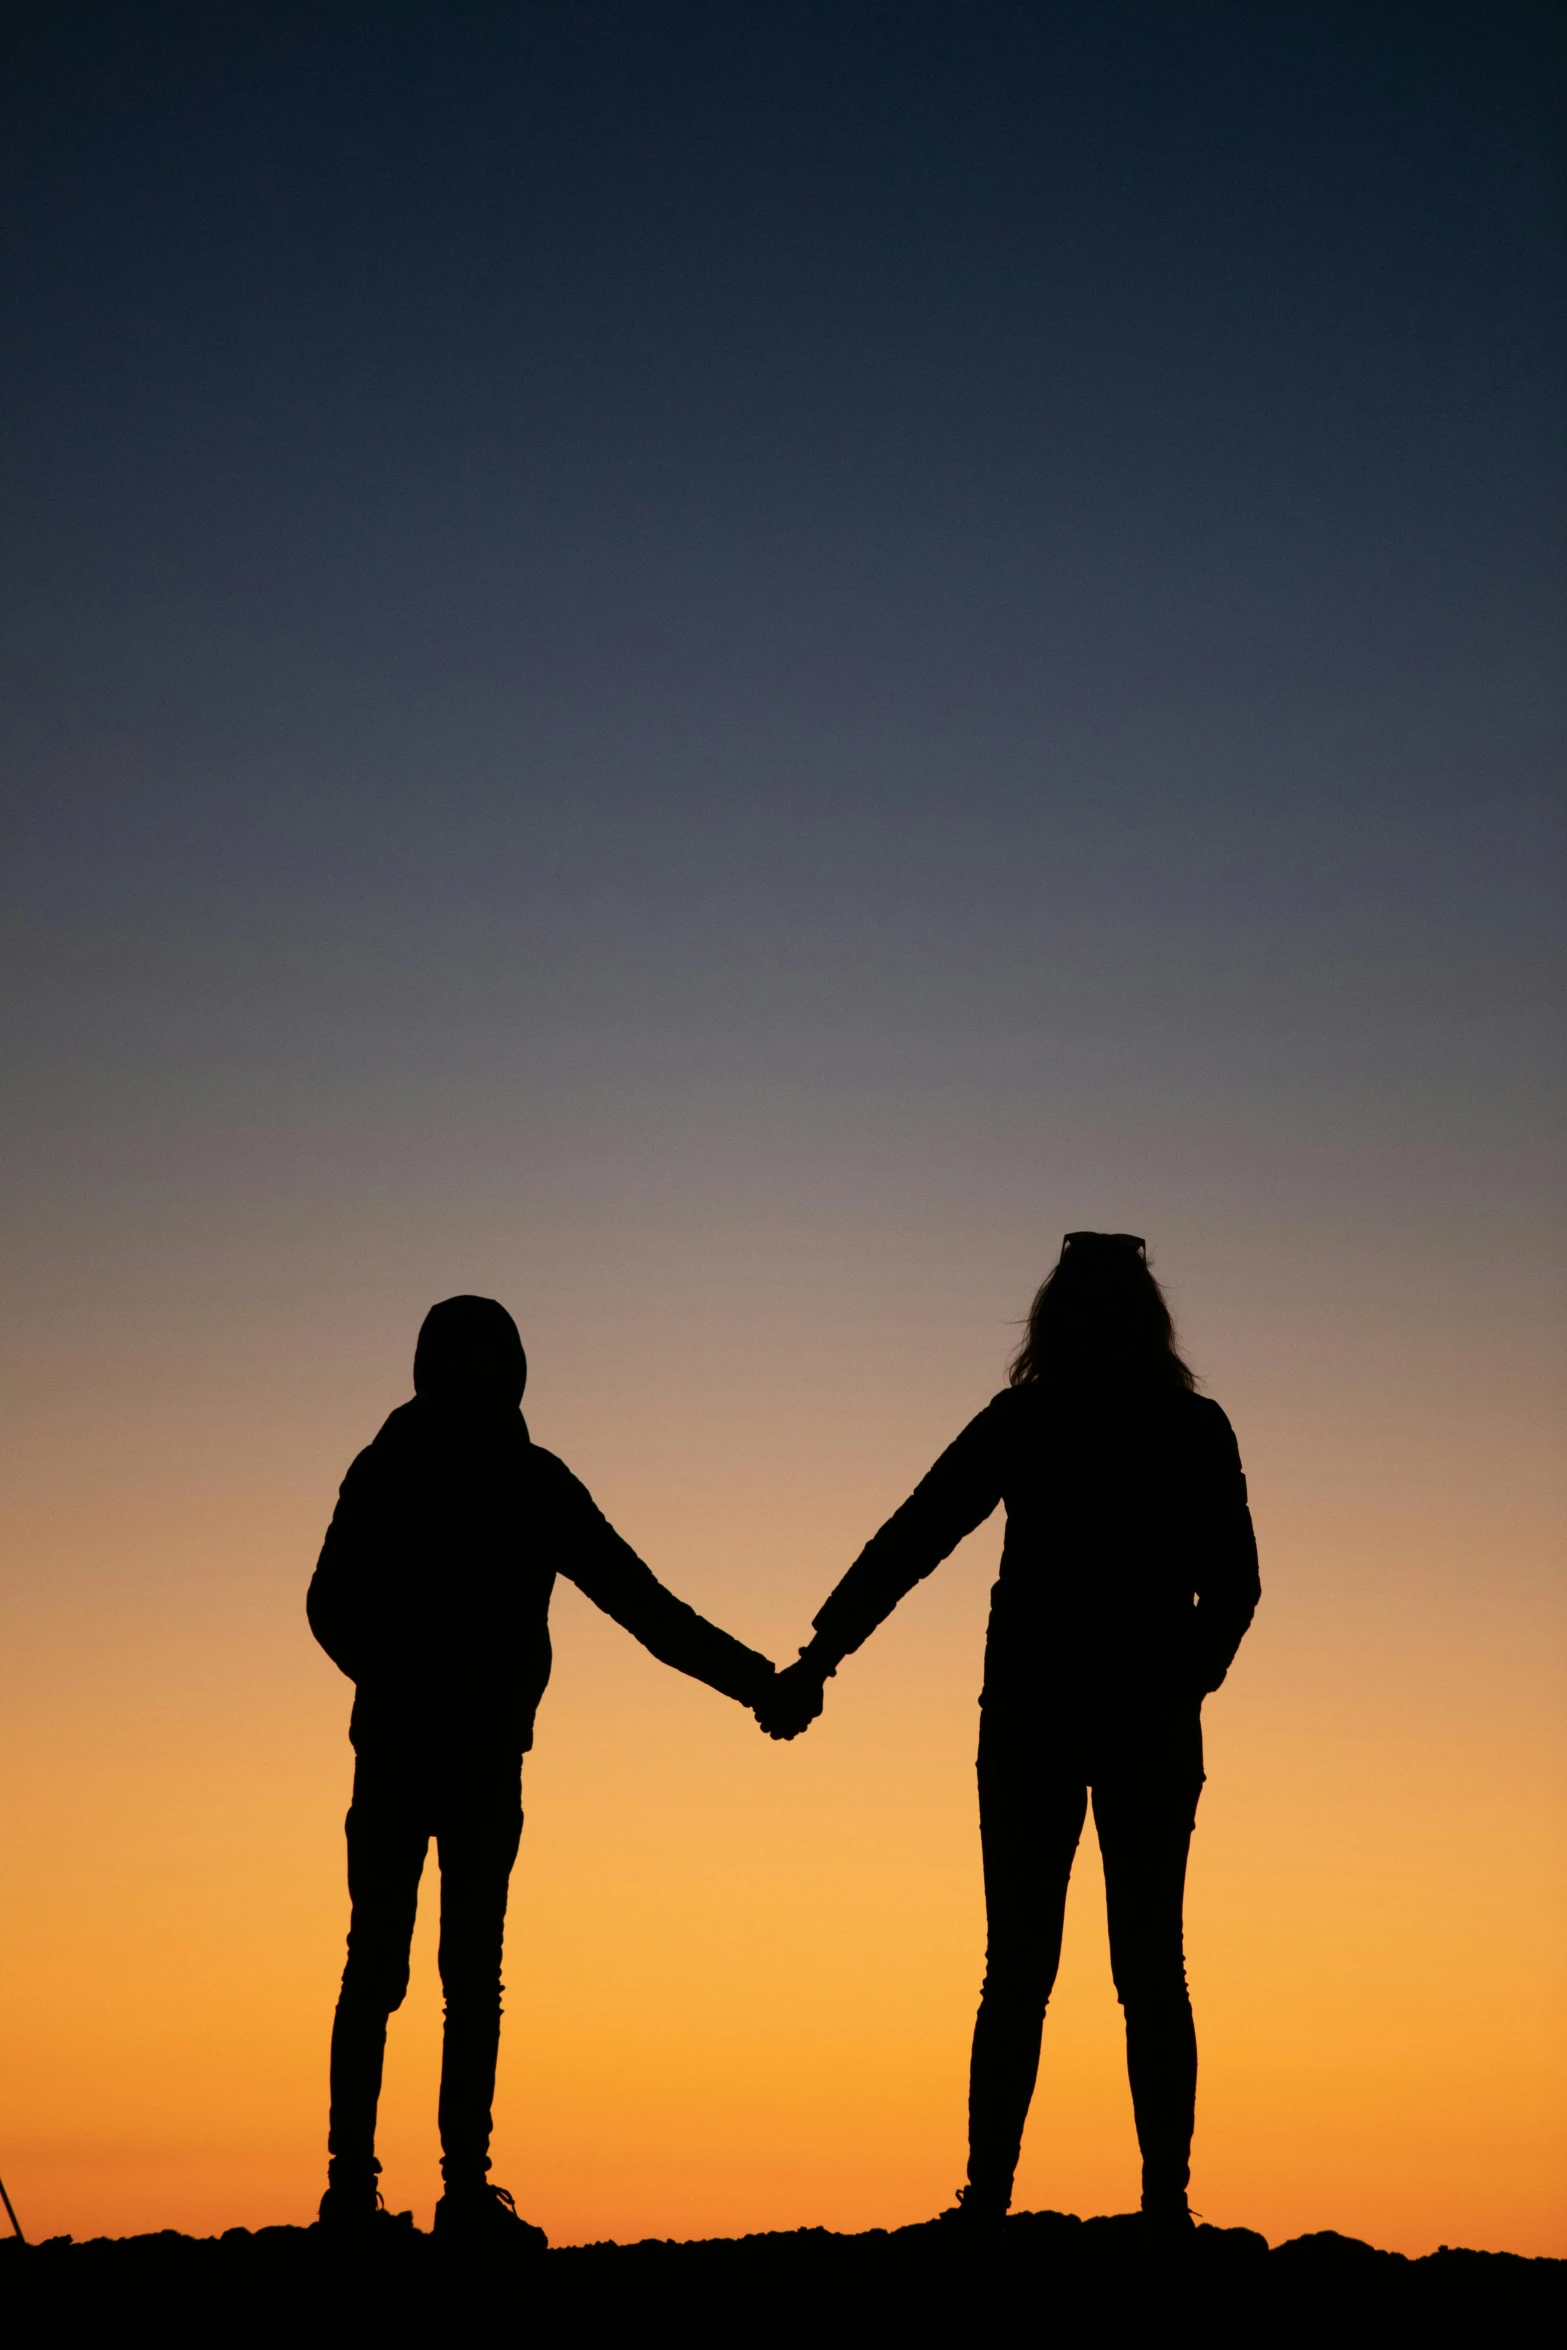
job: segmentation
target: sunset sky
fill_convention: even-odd
[[[348,1685],[309,1639],[303,1593],[346,1464],[406,1394],[420,1316],[454,1290],[502,1298],[529,1347],[528,1421],[674,1589],[780,1659],[865,1539],[1002,1381],[1018,1318],[1070,1226],[1145,1232],[1191,1359],[1238,1431],[1262,1550],[1263,1608],[1208,1724],[1187,1940],[1202,2057],[1192,2201],[1221,2224],[1567,2254],[1567,1643],[1562,1602],[1560,1080],[1563,209],[1555,168],[1563,18],[1552,5],[1059,0],[38,4],[11,11],[4,85],[7,1530],[0,1632],[0,2172],[30,2236],[307,2221],[324,2184],[327,2032],[343,1950]],[[906,2224],[946,2205],[963,2174],[965,2062],[984,1945],[972,1750],[996,1522],[975,1535],[832,1683],[823,1723],[787,1748],[561,1589],[510,1921],[494,2174],[555,2240]],[[1091,2213],[1135,2205],[1137,2158],[1092,1835],[1081,1852],[1016,2204]],[[437,2187],[434,1862],[382,2106],[386,2199],[428,2225]]]

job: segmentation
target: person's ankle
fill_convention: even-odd
[[[318,2220],[324,2226],[357,2229],[371,2225],[376,2221],[380,2208],[380,2198],[375,2174],[361,2168],[351,2171],[340,2166],[330,2177],[318,2209]]]
[[[373,2154],[346,2155],[334,2154],[329,2156],[327,2177],[329,2186],[344,2186],[352,2191],[368,2183],[372,2189],[377,2187],[382,2167]]]
[[[1001,2222],[1007,2216],[1011,2199],[1011,2181],[970,2180],[959,2190],[951,2217],[965,2221],[991,2224]]]

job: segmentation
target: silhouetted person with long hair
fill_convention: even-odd
[[[446,2010],[439,2110],[444,2190],[434,2215],[437,2235],[543,2246],[543,2234],[518,2218],[509,2196],[486,2178],[500,2018],[502,1944],[509,1878],[521,1836],[520,1771],[552,1662],[547,1615],[555,1577],[562,1573],[660,1659],[750,1707],[773,1681],[773,1665],[677,1600],[612,1528],[562,1461],[532,1443],[520,1410],[527,1364],[513,1318],[495,1301],[462,1295],[433,1307],[418,1334],[413,1399],[396,1410],[349,1469],[308,1594],[308,1618],[319,1643],[357,1686],[350,1729],[357,1760],[346,1828],[352,1925],[332,2037],[328,2186],[320,2210],[323,2227],[352,2234],[373,2227],[379,2206],[375,2132],[388,2018],[405,1996],[418,1889],[430,1837],[436,1838],[441,1876],[440,1966]]]
[[[1073,1232],[1034,1301],[1009,1386],[969,1425],[861,1554],[814,1619],[815,1637],[756,1708],[769,1735],[795,1737],[821,1711],[824,1682],[923,1577],[1003,1501],[1008,1523],[987,1638],[977,1775],[989,1944],[970,2070],[968,2178],[952,2220],[998,2221],[1007,2211],[1059,1957],[1069,1876],[1090,1797],[1103,1860],[1113,1976],[1126,2021],[1129,2075],[1143,2168],[1142,2208],[1152,2223],[1184,2231],[1198,2057],[1184,1969],[1182,1910],[1188,1848],[1203,1777],[1201,1703],[1223,1680],[1260,1597],[1256,1550],[1236,1440],[1218,1404],[1198,1397],[1140,1238]]]

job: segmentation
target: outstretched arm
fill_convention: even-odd
[[[774,1681],[772,1662],[720,1629],[670,1592],[600,1513],[585,1487],[562,1466],[560,1568],[591,1600],[663,1662],[702,1681],[747,1707],[754,1706]]]
[[[915,1584],[933,1571],[995,1508],[1003,1495],[1003,1415],[1009,1399],[1002,1395],[977,1416],[941,1456],[910,1497],[875,1534],[815,1616],[814,1637],[795,1664],[779,1675],[757,1709],[760,1725],[773,1738],[797,1737],[822,1710],[824,1684],[845,1656],[857,1650]]]

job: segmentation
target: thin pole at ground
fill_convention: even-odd
[[[0,2200],[3,2204],[17,2238],[25,2244],[27,2240],[24,2235],[9,2196],[4,2187],[3,2181],[0,2181]]]

